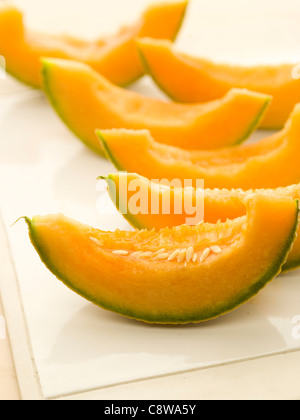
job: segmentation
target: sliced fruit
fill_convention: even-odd
[[[136,174],[122,173],[118,172],[102,178],[107,182],[109,195],[118,209],[132,226],[139,229],[158,230],[168,227],[179,226],[185,224],[196,224],[202,221],[209,223],[224,222],[228,219],[233,219],[244,216],[246,212],[246,202],[249,195],[262,194],[287,197],[300,200],[300,184],[290,186],[283,188],[260,190],[251,190],[245,191],[240,189],[232,190],[183,188],[163,185],[149,180]],[[298,228],[297,236],[287,260],[283,268],[283,272],[300,267],[300,232]],[[282,216],[278,213],[278,223]]]
[[[205,224],[192,227],[182,226],[157,232],[151,231],[120,232],[110,233],[97,230],[69,219],[61,215],[36,217],[31,220],[27,219],[31,240],[42,260],[51,271],[70,288],[80,295],[103,308],[131,318],[151,323],[174,324],[205,321],[217,317],[238,307],[255,295],[280,272],[293,243],[298,223],[298,202],[289,198],[258,195],[247,202],[247,216],[215,225]],[[214,253],[215,247],[221,248],[221,252]],[[278,214],[282,216],[278,224]]]
[[[258,125],[269,104],[271,97],[244,90],[232,90],[222,99],[203,105],[184,105],[165,102],[161,100],[145,97],[139,94],[117,87],[86,65],[78,62],[55,59],[44,59],[43,64],[43,83],[44,89],[53,106],[62,119],[80,139],[95,151],[104,153],[95,135],[95,129],[125,128],[130,129],[149,129],[156,140],[187,149],[210,149],[238,143],[246,139]]]
[[[159,87],[174,100],[181,102],[195,103],[210,101],[224,96],[232,87],[245,88],[270,95],[274,98],[270,107],[261,125],[262,128],[281,129],[295,105],[300,102],[300,80],[295,64],[289,64],[247,67],[215,63],[206,59],[192,57],[186,54],[179,52],[167,41],[147,39],[140,39],[138,44],[145,67]]]
[[[139,21],[131,26],[121,29],[119,33],[101,40],[91,42],[80,40],[65,36],[53,36],[34,32],[25,28],[21,11],[12,6],[2,6],[0,10],[0,54],[6,58],[7,71],[20,80],[34,87],[40,87],[40,57],[49,57],[71,59],[85,62],[92,66],[95,70],[100,72],[116,84],[126,85],[143,76],[144,72],[134,39],[139,36],[147,36],[155,38],[175,39],[183,20],[188,2],[183,0],[175,3],[160,4],[150,7],[144,14]]]
[[[96,132],[106,151],[107,155],[119,170],[133,173],[137,173],[150,179],[185,180],[204,180],[206,188],[240,188],[244,189],[273,188],[295,184],[300,182],[300,167],[299,163],[300,141],[300,105],[297,105],[283,130],[259,142],[213,151],[188,151],[155,142],[148,131],[110,130]]]

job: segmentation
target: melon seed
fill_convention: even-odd
[[[149,251],[147,252],[145,252],[139,255],[140,258],[148,258],[152,257],[153,253],[154,252]]]
[[[186,252],[186,258],[187,262],[190,262],[194,256],[195,250],[194,252],[194,248],[192,245],[191,248],[190,246]]]
[[[210,254],[211,250],[210,248],[206,248],[201,255],[200,260],[200,262],[202,262],[206,260]]]
[[[144,252],[140,251],[138,251],[133,253],[132,252],[131,257],[137,258]]]
[[[100,245],[101,245],[101,244],[99,240],[93,237],[90,237],[90,240],[94,242],[95,244]]]
[[[178,250],[176,250],[169,256],[168,261],[174,261],[177,257],[180,251]]]
[[[121,256],[126,256],[130,253],[128,251],[120,250],[116,250],[118,251],[113,251],[113,254]]]
[[[166,252],[166,249],[162,248],[164,249],[160,249],[160,250],[155,252],[153,255],[153,257],[155,257],[160,254],[162,254]]]
[[[169,255],[168,253],[160,253],[162,254],[158,254],[154,259],[155,260],[164,260],[168,259]]]
[[[216,254],[220,254],[222,251],[222,249],[218,246],[213,246],[210,248],[212,252]]]
[[[186,254],[187,250],[185,249],[181,250],[180,249],[177,260],[179,263],[184,261],[186,258]]]

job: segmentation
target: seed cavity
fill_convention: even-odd
[[[115,255],[122,256],[127,256],[129,255],[134,258],[148,259],[152,258],[153,261],[162,261],[167,260],[170,262],[177,260],[178,264],[179,263],[185,262],[185,265],[190,262],[196,263],[198,259],[199,255],[195,250],[193,246],[191,246],[187,249],[180,249],[174,250],[170,255],[164,248],[159,250],[154,253],[151,251],[137,251],[130,254],[130,252],[125,250],[116,250],[111,252]],[[208,257],[211,253],[218,254],[222,253],[222,248],[216,245],[207,248],[201,253],[200,258],[200,262],[204,262]],[[96,238],[90,237],[91,240],[99,245],[100,243]]]
[[[210,248],[206,248],[201,255],[200,260],[200,262],[204,262],[207,259],[211,252],[211,249]]]
[[[218,246],[213,246],[210,248],[213,253],[216,254],[220,254],[222,251],[222,249]]]
[[[116,250],[118,251],[113,251],[113,253],[114,255],[125,256],[129,255],[129,252],[128,251],[120,250]]]

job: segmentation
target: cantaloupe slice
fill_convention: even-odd
[[[159,231],[103,232],[81,224],[61,215],[36,217],[31,220],[27,219],[31,240],[42,260],[51,271],[70,288],[80,295],[103,308],[131,318],[151,323],[175,324],[205,321],[217,317],[238,307],[255,295],[280,272],[293,243],[298,223],[298,202],[289,198],[261,195],[247,201],[247,216],[223,224],[219,223],[215,225],[205,224],[193,227],[184,226]]]
[[[171,103],[156,99],[148,98],[136,93],[117,87],[86,65],[78,62],[55,59],[44,59],[43,64],[43,83],[44,89],[53,106],[62,119],[83,142],[97,152],[103,152],[95,134],[97,128],[107,129],[112,128],[143,129],[149,129],[156,140],[187,149],[211,149],[239,143],[246,139],[258,125],[269,105],[270,97],[245,90],[233,89],[222,99],[203,105],[184,105]]]
[[[210,101],[224,96],[232,87],[245,88],[271,95],[274,99],[261,125],[262,128],[281,129],[295,105],[300,102],[300,80],[297,74],[296,64],[268,65],[262,65],[249,67],[216,63],[205,59],[192,57],[178,51],[169,43],[163,40],[144,39],[137,42],[147,71],[164,92],[176,101],[189,103]]]
[[[244,189],[275,188],[300,183],[300,167],[299,163],[300,143],[300,105],[297,105],[283,130],[259,142],[212,151],[188,151],[155,142],[147,130],[136,131],[128,130],[117,130],[97,131],[98,135],[109,157],[118,170],[137,173],[150,179],[185,180],[204,180],[206,188],[240,188]]]
[[[250,195],[263,194],[287,197],[300,200],[300,184],[293,185],[283,188],[260,190],[251,190],[245,191],[241,189],[234,190],[220,189],[182,188],[178,186],[169,186],[151,181],[136,174],[118,172],[102,178],[107,182],[109,195],[118,209],[132,226],[139,229],[158,230],[168,227],[180,226],[186,224],[195,224],[203,222],[210,223],[225,222],[229,219],[233,219],[244,216],[246,212],[246,201]],[[286,262],[283,267],[283,271],[295,269],[300,267],[300,232],[298,228],[296,240]],[[279,215],[278,222],[281,220]]]
[[[144,74],[143,67],[134,40],[138,36],[147,36],[155,38],[175,39],[183,20],[188,2],[186,0],[170,3],[164,3],[155,5],[149,8],[140,19],[140,20],[131,26],[121,29],[119,33],[109,37],[91,42],[76,39],[66,36],[53,36],[34,32],[27,29],[24,25],[22,12],[15,7],[4,5],[0,7],[0,54],[6,58],[7,71],[20,80],[34,87],[40,87],[40,63],[39,58],[44,56],[77,60],[85,62],[117,84],[126,85],[136,80]]]

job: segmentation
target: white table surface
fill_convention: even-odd
[[[10,229],[10,225],[18,216],[58,211],[103,229],[129,228],[126,222],[108,204],[111,214],[99,216],[99,201],[108,199],[97,190],[96,176],[114,171],[110,163],[100,159],[82,145],[59,120],[40,92],[32,91],[11,79],[0,81],[0,198],[3,226],[0,237],[0,283],[5,317],[0,306],[0,398],[83,399],[87,398],[104,399],[261,399],[300,399],[300,339],[296,333],[300,311],[300,276],[298,271],[280,277],[261,294],[245,306],[221,319],[200,326],[176,327],[151,327],[129,321],[94,307],[64,288],[41,263],[28,241],[26,227],[21,223]],[[178,48],[196,54],[208,56],[218,60],[244,63],[300,60],[299,46],[300,30],[299,26],[300,6],[296,1],[208,1],[193,0],[178,41]],[[56,32],[66,32],[85,37],[114,31],[123,21],[130,22],[150,1],[123,0],[74,2],[58,0],[47,3],[31,0],[14,2],[27,12],[27,22],[32,28]],[[144,94],[164,97],[146,77],[132,88]]]

